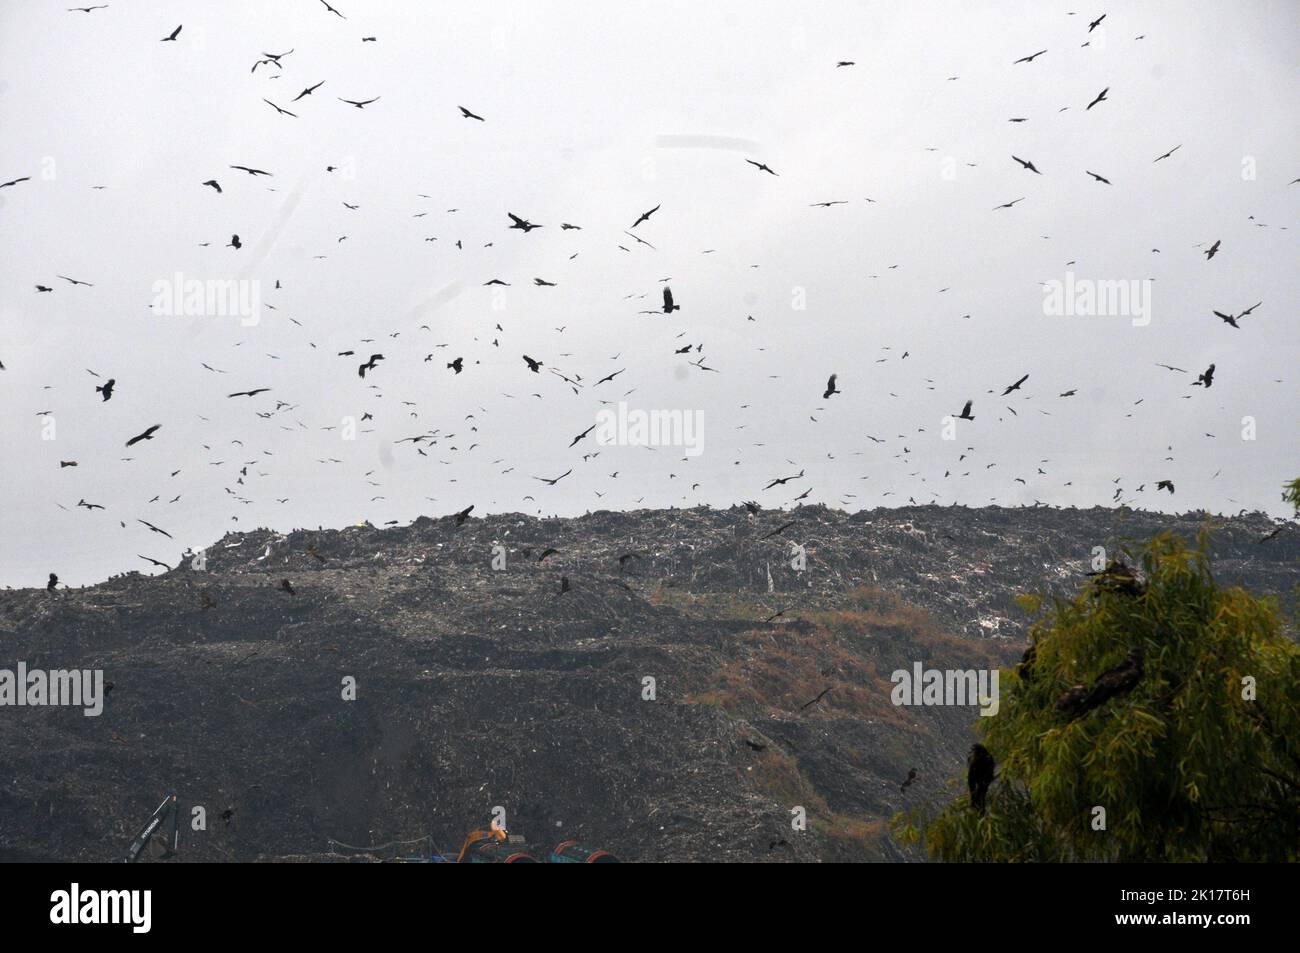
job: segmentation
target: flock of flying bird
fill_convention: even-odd
[[[560,369],[564,354],[536,358],[520,353],[517,374],[521,380],[527,380],[529,374],[550,377],[556,385],[566,387],[576,395],[596,393],[595,388],[611,382],[630,369],[623,367],[590,383],[584,373]],[[296,94],[289,97],[258,97],[277,114],[287,121],[301,118],[302,111],[328,94],[320,91],[333,84],[329,78],[308,77]],[[543,235],[582,232],[582,226],[565,221],[557,224],[537,222],[504,207],[500,213],[499,227],[502,233],[518,232],[520,241],[544,241],[532,233],[543,230]],[[260,419],[269,420],[296,412],[301,406],[291,401],[275,399],[276,384],[272,380],[268,385],[230,391],[226,399],[243,398],[268,409],[254,411]],[[662,207],[661,203],[638,214],[627,216],[630,223],[613,242],[622,252],[630,254],[643,246],[653,252],[657,249],[646,236]],[[428,457],[436,446],[445,452],[460,450],[457,433],[444,433],[441,428],[431,428],[393,441],[397,447],[407,447],[414,455]],[[356,358],[356,375],[371,387],[378,388],[374,381],[385,379],[386,373],[382,363],[387,360],[384,353],[372,347],[360,348],[353,346],[336,352],[338,358]],[[267,464],[272,452],[264,449],[261,456],[242,461],[237,474],[224,489],[233,503],[251,505],[255,500],[249,496],[248,482],[255,477],[269,476],[258,468]],[[169,441],[166,427],[160,423],[136,421],[134,427],[127,420],[116,423],[131,435],[122,440],[123,448],[134,448],[145,444],[156,445],[155,451],[163,451]],[[295,46],[278,53],[260,52],[252,61],[250,73],[262,80],[280,79],[292,68]],[[824,388],[819,391],[811,384],[806,388],[810,400],[815,400],[818,392],[826,402],[850,390],[863,387],[862,376],[850,374],[847,383],[840,372],[831,373]],[[663,278],[658,293],[662,303],[653,309],[638,311],[638,315],[656,315],[671,319],[679,312],[689,315],[675,295],[668,278]],[[88,373],[104,382],[93,386],[101,404],[110,402],[121,387],[139,388],[148,386],[146,381],[130,381],[101,376],[98,372],[88,369]],[[1216,318],[1232,330],[1244,330],[1239,322],[1253,315],[1264,303],[1259,301],[1240,311],[1213,310],[1207,319]],[[966,427],[976,422],[976,398],[962,394],[953,396],[953,421],[959,421]],[[705,363],[702,344],[687,343],[674,348],[673,355],[698,355],[697,359],[688,361],[689,365],[701,372],[720,374],[723,370]],[[241,173],[254,181],[275,180],[277,172],[254,165],[237,164],[226,161],[223,165],[228,171]],[[1012,69],[1041,69],[1040,58],[1050,58],[1051,49],[1041,49],[1008,63]],[[446,361],[440,361],[454,380],[468,371],[466,355],[449,353]],[[1009,158],[1021,171],[1037,176],[1050,175],[1052,170],[1043,171],[1033,159],[1008,152]],[[743,164],[738,164],[739,170],[749,166],[759,177],[780,177],[780,173],[765,162],[755,158],[744,158]],[[354,98],[335,96],[336,101],[360,110],[382,102],[381,94]],[[491,118],[463,105],[456,105],[454,113],[448,106],[449,113],[472,123],[487,124]],[[806,479],[807,466],[801,466],[796,474],[771,478],[761,490],[765,492],[789,483]],[[211,189],[215,196],[225,195],[226,189],[216,176],[195,175],[194,187]],[[989,390],[1000,401],[1019,391],[1032,378],[1028,371],[999,391]],[[1199,372],[1190,386],[1208,390],[1214,384],[1216,368],[1212,362],[1204,371]],[[173,478],[193,463],[192,450],[179,450],[172,444],[176,468],[172,473]],[[463,438],[472,442],[464,452],[468,453],[478,446],[479,418],[472,413],[467,418],[468,433]],[[1225,251],[1222,242],[1216,239],[1202,248],[1205,266],[1212,267],[1209,263]],[[1104,107],[1109,101],[1110,86],[1102,89],[1083,106],[1085,112]],[[1147,480],[1159,490],[1174,494],[1174,481],[1166,474],[1154,474]],[[33,285],[38,296],[55,294],[56,288],[49,277],[34,277]],[[69,8],[69,12],[99,15],[114,8],[114,3],[83,7]],[[16,192],[32,179],[30,175],[21,175],[0,183],[0,189],[12,189]],[[574,472],[574,467],[555,477],[533,475],[532,480],[553,487]],[[482,275],[482,287],[510,287],[514,282],[493,275]],[[95,289],[93,282],[58,274],[57,278],[68,283],[69,288]],[[503,348],[502,340],[507,338],[506,329],[499,322],[494,326],[492,348]],[[1112,178],[1089,169],[1082,171],[1100,186],[1112,186]],[[347,16],[324,0],[320,0],[323,14],[346,21]],[[159,40],[164,43],[176,42],[183,32],[184,24],[178,24]],[[538,276],[531,279],[534,288],[555,288],[560,281]],[[1027,199],[1025,195],[994,206],[993,211],[1011,210]],[[150,522],[134,517],[133,524],[143,524],[152,533],[171,538],[170,534]],[[595,426],[574,435],[568,445],[569,450],[588,438]],[[809,203],[811,207],[828,209],[848,202],[843,199]],[[1179,144],[1152,159],[1157,164],[1169,159],[1183,147]],[[245,246],[238,234],[234,234],[225,246],[237,253]],[[1094,32],[1107,17],[1103,14],[1089,21],[1085,36]],[[104,505],[88,503],[82,497],[73,509],[102,510]],[[598,448],[582,454],[582,464],[589,464],[602,453]],[[200,367],[207,372],[226,375],[229,371],[204,362]],[[435,360],[435,351],[448,346],[440,344],[432,347],[423,359],[425,363]],[[851,60],[841,60],[834,64],[834,69],[851,69],[857,64]],[[799,496],[784,502],[797,503],[808,498],[813,488],[809,487]],[[166,563],[153,557],[141,555],[141,559],[156,566],[167,567]],[[1162,363],[1162,368],[1174,373],[1188,373],[1186,369]],[[1075,396],[1076,388],[1061,390],[1057,397],[1064,399]],[[79,466],[77,460],[59,460],[60,469]],[[393,343],[385,347],[397,347],[401,331],[396,331],[388,336]],[[343,463],[338,458],[330,457],[316,461],[322,465]],[[361,43],[379,44],[378,36],[361,36]],[[627,295],[628,299],[643,299],[650,293],[642,291]],[[456,515],[458,524],[468,517],[472,506]],[[360,204],[346,202],[342,205],[352,213],[360,208]],[[374,414],[367,410],[360,418],[363,423],[374,419]],[[420,325],[416,332],[434,333],[430,325]],[[1017,116],[1010,119],[1011,123],[1024,123],[1029,117]],[[884,438],[868,435],[868,439],[877,444],[886,442]],[[962,462],[974,448],[968,446],[957,462]],[[372,470],[364,475],[372,486],[380,486],[368,478],[375,474]],[[324,167],[328,174],[337,171],[337,167],[330,165]],[[382,495],[371,496],[371,502],[385,500]],[[904,443],[901,459],[911,452]],[[365,338],[359,344],[373,344],[375,339]],[[0,355],[0,370],[5,370],[4,355]],[[1113,499],[1120,500],[1123,491],[1117,489]],[[461,238],[454,243],[458,250],[464,247]],[[1018,415],[1013,407],[1003,404],[1012,415]],[[418,419],[419,413],[412,409],[406,413]],[[277,291],[283,288],[278,278],[274,283]],[[608,475],[610,479],[617,479],[619,470]],[[1146,489],[1145,482],[1137,488],[1138,493]],[[149,504],[157,502],[161,496],[156,494]],[[281,503],[289,502],[289,497],[276,499]],[[413,402],[403,401],[404,406],[414,407]],[[51,574],[51,588],[58,578]],[[752,315],[747,315],[746,321],[757,321]],[[176,502],[182,498],[178,493],[171,501]],[[909,352],[903,352],[902,360],[909,358]],[[508,474],[515,468],[511,467],[501,472]],[[522,499],[536,501],[530,494]],[[301,322],[291,318],[293,324],[301,326]],[[683,337],[689,332],[681,331],[677,338]],[[1021,484],[1027,483],[1023,478],[1015,478]],[[320,428],[324,430],[338,429],[332,426]],[[768,536],[781,532],[782,526]],[[127,520],[120,520],[123,527],[127,526]],[[601,400],[600,404],[607,405],[612,402]],[[1040,466],[1037,473],[1046,475]],[[210,242],[201,242],[202,246],[210,246]],[[626,238],[630,244],[624,244],[621,238]],[[949,477],[952,471],[946,471],[944,477]],[[557,332],[563,333],[564,328],[556,328]],[[240,448],[243,441],[234,441]],[[596,492],[597,497],[603,497],[604,493]],[[491,247],[495,239],[484,246]],[[576,251],[569,260],[578,257]],[[690,304],[687,293],[686,308]],[[421,193],[421,198],[432,198]],[[493,462],[504,463],[504,458]],[[746,503],[752,508],[758,504]],[[212,462],[219,466],[223,461]],[[1085,39],[1084,47],[1091,41]],[[427,213],[419,212],[417,218]],[[1298,178],[1291,185],[1300,183]],[[298,426],[307,427],[299,421]],[[342,242],[346,235],[337,240]]]

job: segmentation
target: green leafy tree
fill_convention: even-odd
[[[1298,478],[1284,485],[1283,501],[1289,503],[1294,507],[1296,516],[1300,516],[1300,478]]]
[[[894,818],[894,834],[945,861],[1294,861],[1300,859],[1300,648],[1284,634],[1275,602],[1213,580],[1204,533],[1194,547],[1168,534],[1158,536],[1140,552],[1141,574],[1116,563],[1097,573],[1073,600],[1021,599],[1038,620],[1031,628],[1031,645],[1020,665],[1002,673],[1000,713],[980,720],[981,741],[999,763],[983,814],[962,794],[936,814],[919,809]]]

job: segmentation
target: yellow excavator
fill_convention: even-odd
[[[474,830],[466,838],[459,853],[454,861],[449,858],[440,858],[441,862],[472,863],[538,863],[537,858],[528,852],[527,846],[509,837],[505,829],[494,826],[486,830]],[[569,840],[558,844],[547,859],[552,863],[619,863],[618,858],[610,852],[589,848],[574,840]]]
[[[504,828],[492,827],[487,830],[473,830],[467,836],[456,859],[456,863],[537,863],[536,859],[525,851],[515,849],[515,845],[510,845],[507,833]]]

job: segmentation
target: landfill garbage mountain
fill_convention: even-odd
[[[0,710],[0,861],[117,861],[160,799],[175,792],[180,806],[179,850],[162,862],[379,860],[456,850],[467,832],[496,821],[544,854],[570,839],[630,861],[897,861],[922,859],[890,838],[888,820],[907,806],[950,799],[979,715],[978,704],[902,707],[891,700],[891,672],[914,669],[987,670],[1013,663],[1025,646],[1026,619],[1014,601],[1019,593],[1073,594],[1101,548],[1111,556],[1164,530],[1189,537],[1210,526],[1215,573],[1223,581],[1293,602],[1300,577],[1300,534],[1263,516],[1168,515],[1119,509],[912,507],[847,513],[818,506],[752,513],[741,508],[603,512],[568,519],[505,515],[421,518],[408,526],[232,533],[154,577],[131,572],[86,588],[0,591],[0,667],[103,670],[107,690],[98,716],[65,705]],[[141,860],[158,863],[163,850],[154,844]]]

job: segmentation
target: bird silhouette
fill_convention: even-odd
[[[630,227],[634,229],[638,225],[647,220],[662,206],[656,205],[655,207],[641,214],[637,219]]]
[[[137,519],[137,521],[148,528],[153,532],[167,537],[168,539],[173,538],[170,533],[167,532],[149,522],[142,519]]]
[[[263,101],[276,110],[278,114],[289,116],[293,118],[298,118],[296,114],[279,106],[270,100],[263,98]]]
[[[1080,684],[1067,689],[1055,703],[1055,708],[1067,715],[1069,721],[1075,721],[1113,698],[1129,694],[1140,682],[1145,674],[1143,653],[1141,649],[1132,649],[1122,662],[1106,670],[1089,685]]]
[[[558,477],[554,478],[532,477],[535,479],[553,486],[573,472],[572,467]]]
[[[774,478],[763,488],[766,490],[778,485],[784,485],[793,480],[801,478],[804,476],[804,471],[802,468],[799,473],[795,475],[782,478]]]
[[[819,702],[832,690],[833,686],[825,689],[813,699],[802,705],[800,710],[806,710],[817,704]]]
[[[544,226],[534,224],[512,213],[507,212],[507,216],[513,221],[509,228],[522,230],[526,233],[536,228],[540,228]]]
[[[996,767],[995,760],[989,751],[982,744],[976,743],[971,746],[967,761],[968,769],[967,774],[968,790],[972,807],[981,814],[985,814],[987,793],[994,779]]]
[[[1220,318],[1223,322],[1236,329],[1240,329],[1237,320],[1250,314],[1263,303],[1258,301],[1258,303],[1243,311],[1236,315],[1229,315],[1214,309],[1213,314]]]
[[[598,425],[594,424],[593,425],[577,435],[571,441],[568,448],[571,448],[588,435]]]
[[[154,439],[154,434],[160,429],[161,425],[152,425],[140,434],[128,440],[125,445],[128,447],[132,446],[139,442]]]
[[[663,302],[662,307],[663,313],[668,314],[680,309],[680,305],[675,305],[671,288],[665,285],[663,289]]]
[[[1010,385],[1002,392],[1001,396],[1006,396],[1012,392],[1020,389],[1021,385],[1027,380],[1029,374],[1025,374],[1021,378],[1011,385]]]
[[[1087,573],[1096,589],[1109,592],[1115,592],[1130,596],[1141,596],[1146,590],[1145,584],[1130,566],[1119,560],[1113,560],[1108,562],[1103,570]]]

